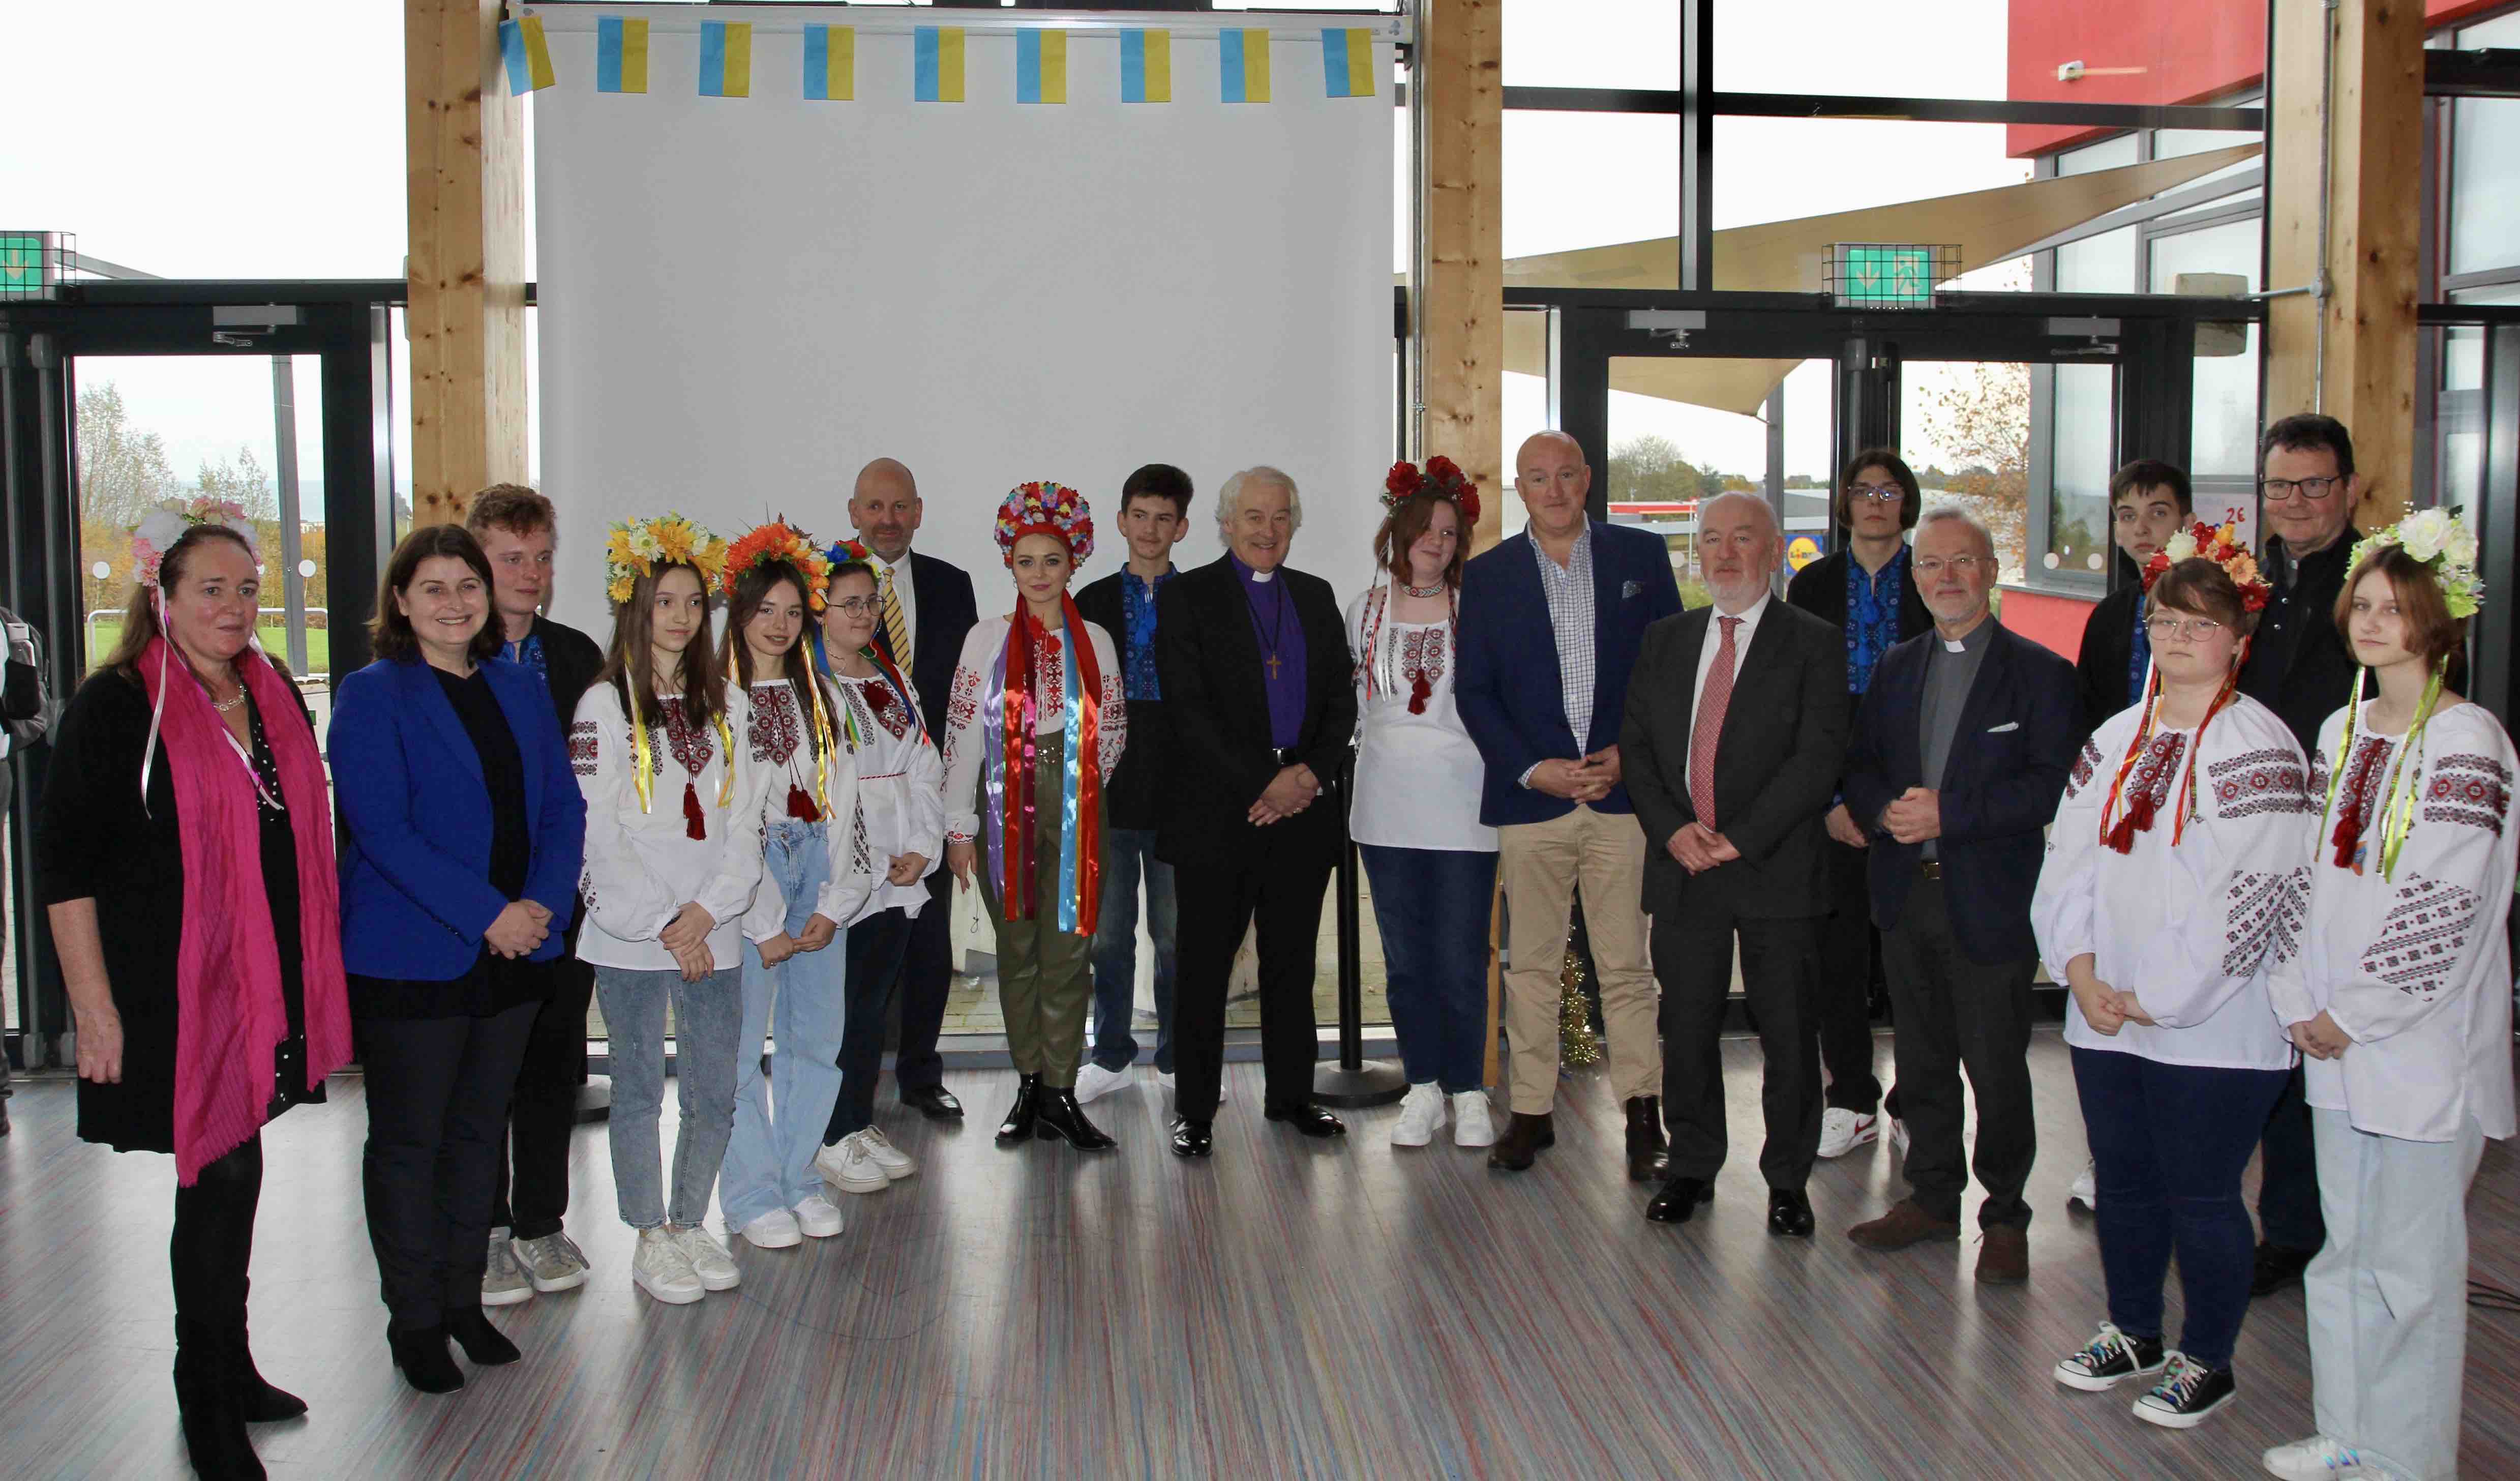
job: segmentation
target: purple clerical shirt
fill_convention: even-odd
[[[1299,613],[1287,594],[1282,572],[1258,573],[1229,552],[1229,558],[1242,587],[1260,655],[1271,722],[1272,747],[1282,750],[1296,746],[1302,732],[1306,695],[1306,646]]]

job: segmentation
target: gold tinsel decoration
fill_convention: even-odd
[[[1562,1064],[1575,1067],[1588,1066],[1598,1062],[1602,1054],[1599,1038],[1592,1024],[1590,1007],[1583,989],[1586,971],[1582,959],[1570,948],[1565,952],[1561,968],[1560,1031]]]

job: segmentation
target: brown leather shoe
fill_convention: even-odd
[[[1912,1200],[1902,1200],[1879,1218],[1854,1227],[1847,1232],[1851,1240],[1866,1248],[1880,1251],[1897,1251],[1921,1242],[1956,1242],[1959,1236],[1958,1223],[1933,1219]]]
[[[2029,1272],[2028,1248],[2025,1229],[2015,1226],[2000,1226],[1983,1230],[1981,1251],[1976,1267],[1975,1278],[1979,1283],[2011,1285],[2025,1282]]]
[[[1516,1112],[1511,1114],[1507,1131],[1492,1147],[1487,1163],[1492,1168],[1517,1172],[1527,1170],[1532,1166],[1538,1150],[1554,1144],[1552,1114],[1549,1112],[1532,1115]]]

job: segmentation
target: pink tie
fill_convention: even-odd
[[[1721,641],[1698,703],[1689,746],[1689,793],[1697,821],[1711,831],[1717,827],[1714,797],[1714,772],[1719,739],[1733,687],[1736,662],[1735,630],[1743,618],[1720,615],[1717,620],[1722,624]]]

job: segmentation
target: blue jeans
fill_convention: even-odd
[[[2255,1234],[2240,1189],[2240,1178],[2289,1071],[2171,1065],[2129,1053],[2074,1048],[2070,1051],[2096,1179],[2096,1222],[2111,1322],[2131,1336],[2163,1336],[2163,1282],[2175,1248],[2185,1301],[2183,1331],[2176,1345],[2198,1365],[2228,1367],[2247,1306],[2254,1270]]]
[[[1154,994],[1158,1028],[1153,1061],[1159,1073],[1173,1072],[1172,1030],[1175,990],[1177,920],[1173,868],[1154,857],[1154,830],[1109,829],[1104,831],[1102,890],[1092,963],[1095,991],[1093,1062],[1106,1070],[1119,1071],[1134,1061],[1140,1049],[1131,1029],[1135,979],[1139,889],[1142,873],[1146,886],[1148,930],[1154,949]]]
[[[758,948],[747,941],[742,970],[742,1020],[737,1041],[733,1130],[720,1175],[719,1199],[729,1229],[740,1230],[754,1219],[823,1193],[823,1182],[812,1165],[840,1088],[838,1058],[844,1024],[847,951],[844,935],[819,951],[795,954],[777,966],[764,966]],[[763,889],[777,889],[788,905],[782,927],[792,937],[804,931],[829,873],[827,825],[781,818],[766,828]],[[774,1037],[777,1051],[769,1077],[760,1070],[765,1034]]]
[[[1449,1095],[1482,1088],[1488,1024],[1487,946],[1498,863],[1497,853],[1361,845],[1387,971],[1387,998],[1407,1078],[1412,1085],[1436,1083]]]
[[[619,1216],[635,1229],[698,1226],[705,1217],[731,1131],[738,1035],[742,1014],[741,969],[726,969],[687,984],[678,970],[624,969],[598,965],[596,969],[599,998],[609,1037],[611,1100],[608,1129]],[[663,1094],[665,1014],[670,1001],[675,1021],[680,1120],[672,1172],[672,1203],[669,1211],[663,1190],[658,1122]]]

